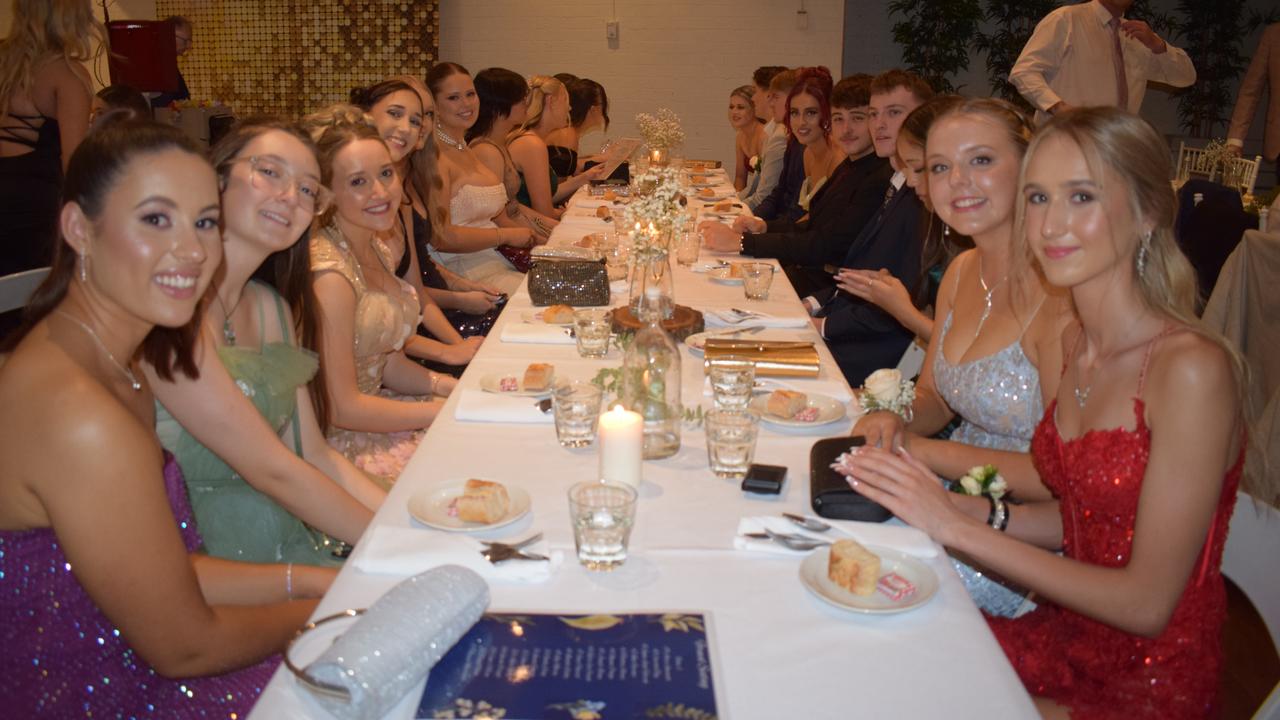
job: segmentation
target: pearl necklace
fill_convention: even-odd
[[[979,254],[979,275],[978,279],[981,287],[985,294],[985,307],[980,317],[979,322],[975,331],[975,338],[979,335],[983,326],[993,310],[993,295],[996,289],[1007,280],[1008,274],[1003,276],[991,286],[988,286],[983,276],[982,256]]]
[[[462,142],[454,139],[445,134],[438,125],[435,130],[435,134],[439,140],[448,146],[458,150],[465,150],[467,146]]]
[[[132,371],[118,361],[91,327],[76,317],[58,308],[56,313],[72,321],[85,331],[100,349],[105,353],[108,358],[128,379],[131,385],[132,389],[136,392],[141,390],[141,384]]]

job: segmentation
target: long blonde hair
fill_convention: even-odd
[[[547,98],[558,95],[563,92],[567,92],[563,83],[554,77],[538,75],[529,79],[529,104],[525,121],[518,127],[512,130],[507,137],[508,142],[536,127],[540,122],[545,111]]]
[[[81,63],[94,59],[102,53],[107,44],[105,27],[94,16],[90,0],[12,0],[13,19],[10,34],[0,42],[0,117],[7,113],[15,96],[30,92],[36,70],[46,61],[60,57],[71,63]]]
[[[1092,177],[1104,194],[1110,190],[1104,185],[1107,171],[1118,180],[1116,189],[1127,194],[1132,215],[1150,224],[1143,267],[1139,267],[1136,255],[1129,271],[1147,309],[1195,332],[1219,346],[1229,359],[1236,385],[1235,389],[1239,407],[1245,408],[1248,370],[1238,350],[1218,333],[1203,325],[1196,314],[1197,290],[1195,270],[1180,249],[1174,231],[1178,200],[1171,186],[1172,168],[1167,144],[1151,125],[1129,112],[1111,107],[1090,107],[1071,110],[1055,116],[1035,133],[1020,170],[1016,227],[1019,238],[1026,238],[1025,181],[1030,158],[1049,137],[1064,137],[1081,150]],[[1280,484],[1264,471],[1251,473],[1243,480],[1246,491],[1274,505],[1280,496]],[[1026,263],[1030,262],[1028,242],[1014,243]]]

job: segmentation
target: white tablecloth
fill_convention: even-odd
[[[550,425],[457,422],[453,414],[460,392],[455,391],[375,518],[375,526],[414,527],[405,505],[413,493],[442,481],[480,477],[524,487],[532,497],[532,513],[510,526],[484,534],[485,538],[516,539],[541,530],[552,548],[566,550],[567,560],[549,581],[536,584],[493,583],[491,610],[590,613],[697,610],[712,614],[714,653],[722,716],[739,720],[758,718],[1030,718],[1036,716],[1029,698],[944,555],[925,561],[941,578],[938,594],[922,608],[896,615],[876,616],[842,612],[813,597],[798,580],[800,558],[733,550],[733,539],[741,516],[808,511],[808,452],[814,440],[849,433],[850,420],[811,430],[781,431],[763,425],[755,460],[790,468],[783,494],[776,497],[746,496],[735,482],[716,478],[708,471],[703,431],[685,429],[681,450],[673,458],[646,463],[630,559],[613,573],[591,573],[575,562],[565,494],[569,485],[597,477],[597,448],[561,449]],[[479,377],[496,372],[520,373],[533,360],[555,363],[558,376],[591,378],[597,369],[621,365],[617,349],[601,360],[581,360],[573,346],[503,343],[499,339],[504,324],[519,322],[532,303],[523,288],[513,298],[459,384],[460,389],[478,388]],[[675,273],[676,301],[700,309],[752,308],[773,314],[802,315],[799,299],[780,272],[767,301],[747,303],[740,286],[720,285],[679,267]],[[319,707],[282,667],[250,717],[260,719],[324,717]],[[348,565],[318,608],[316,617],[370,604],[398,578],[365,574]],[[812,328],[767,330],[753,337],[817,340],[823,364],[820,382],[843,381],[832,358]],[[684,403],[704,405],[702,360],[683,349]],[[593,218],[574,218],[558,226],[551,242],[566,243],[611,226]],[[406,698],[390,717],[411,719],[420,697],[419,689]],[[804,380],[787,381],[803,389]],[[614,306],[626,300],[615,294]]]

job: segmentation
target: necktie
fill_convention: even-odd
[[[885,192],[884,198],[882,204],[882,210],[887,207],[890,201],[893,197],[896,189],[891,182],[887,188]]]
[[[1128,90],[1120,30],[1120,19],[1113,17],[1110,22],[1113,38],[1113,62],[1115,69],[1115,77],[1117,89],[1117,106],[1123,109],[1128,109]]]

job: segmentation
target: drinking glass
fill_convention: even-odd
[[[744,294],[747,299],[760,300],[767,299],[774,272],[774,266],[769,263],[746,263],[742,266]]]
[[[609,310],[601,308],[586,308],[575,310],[574,315],[574,322],[576,346],[580,356],[586,358],[596,358],[605,357],[608,353],[611,334],[611,320]]]
[[[745,476],[753,458],[758,431],[758,416],[753,412],[737,409],[714,409],[704,415],[704,425],[706,436],[708,460],[711,471],[718,477],[741,479]]]
[[[552,394],[554,422],[558,440],[562,446],[573,448],[589,446],[596,436],[602,398],[602,389],[587,381],[569,381],[557,385]]]
[[[587,569],[595,571],[610,571],[626,561],[630,534],[634,523],[637,498],[637,490],[627,485],[610,482],[590,481],[576,484],[569,489],[568,498],[570,513],[578,559]]]
[[[686,228],[680,231],[676,252],[677,263],[682,266],[689,267],[693,265],[698,261],[701,243],[701,234],[694,228]]]
[[[755,367],[755,362],[743,356],[729,355],[708,362],[708,371],[712,392],[714,407],[722,409],[745,409],[750,403],[753,395]]]

